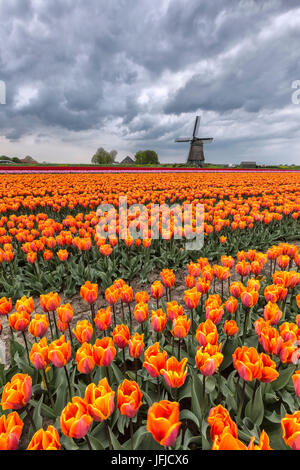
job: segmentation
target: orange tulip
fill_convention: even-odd
[[[138,291],[140,292],[136,292],[135,296],[135,300],[137,304],[140,303],[148,303],[150,298],[148,293],[145,291]]]
[[[60,298],[58,294],[59,293],[55,293],[51,292],[49,293],[40,295],[40,304],[44,312],[48,312],[56,310],[60,303]]]
[[[166,365],[160,372],[164,378],[168,386],[172,388],[177,388],[181,387],[184,383],[187,375],[188,370],[186,366],[188,359],[184,357],[180,362],[173,356],[166,361]]]
[[[157,442],[162,446],[169,447],[173,446],[177,438],[181,423],[179,420],[179,403],[175,402],[171,402],[166,400],[162,400],[162,401],[154,403],[148,410],[147,421],[147,429],[152,435],[156,442]]]
[[[257,291],[253,290],[250,291],[246,290],[242,292],[240,297],[243,305],[244,307],[249,309],[253,307],[258,301],[259,295]]]
[[[231,433],[227,432],[224,432],[220,437],[216,437],[213,443],[212,450],[247,450],[247,448],[238,438],[234,437]]]
[[[15,411],[8,414],[7,416],[3,414],[0,418],[0,450],[15,450],[17,449],[24,424],[19,415],[16,411]]]
[[[58,432],[54,426],[49,425],[46,430],[40,429],[34,434],[26,450],[60,450],[61,446]]]
[[[144,353],[144,359],[143,368],[144,366],[151,377],[157,377],[161,374],[161,370],[165,368],[167,359],[167,351],[160,351],[160,345],[157,341],[155,344],[147,348]]]
[[[155,280],[151,286],[151,296],[155,299],[160,299],[162,296],[164,291],[164,287],[162,283],[160,283],[162,282],[157,280],[156,282]]]
[[[117,392],[117,407],[121,414],[126,416],[130,418],[133,418],[142,404],[142,397],[143,395],[137,383],[133,381],[125,379],[122,384],[119,385]]]
[[[57,253],[57,255],[60,261],[65,262],[68,258],[69,254],[67,250],[63,249],[65,250],[59,250]]]
[[[12,308],[12,303],[11,298],[7,299],[6,297],[2,297],[1,299],[0,297],[0,315],[7,315],[11,312]]]
[[[95,361],[93,353],[93,347],[90,343],[84,342],[78,349],[76,353],[76,358],[77,368],[80,373],[86,374],[90,374],[94,368],[95,366]]]
[[[148,309],[148,304],[143,302],[144,301],[139,301],[141,302],[137,303],[134,309],[133,314],[135,318],[138,323],[142,323],[145,322],[148,317],[149,312]]]
[[[95,303],[97,299],[98,295],[98,284],[93,284],[89,281],[86,281],[84,285],[81,286],[80,290],[80,294],[83,300],[88,303],[91,304]]]
[[[191,319],[188,320],[186,315],[181,315],[174,319],[173,322],[171,333],[174,337],[181,339],[186,337],[190,329],[191,323]]]
[[[218,338],[218,333],[216,325],[209,319],[208,319],[204,322],[200,323],[196,331],[196,338],[200,345],[201,346],[205,347],[208,343],[215,345],[217,344]]]
[[[140,334],[136,332],[131,338],[129,341],[129,353],[131,357],[136,358],[140,357],[143,351],[145,345],[144,344],[144,334]]]
[[[178,302],[174,300],[174,301],[167,302],[167,316],[169,319],[169,320],[173,322],[177,317],[183,315],[183,308],[182,306],[178,304]]]
[[[24,331],[28,326],[30,322],[30,315],[24,311],[22,312],[15,312],[10,314],[9,317],[9,324],[12,329],[16,331]]]
[[[283,417],[281,421],[282,431],[283,432],[282,436],[287,446],[294,450],[300,450],[300,411],[297,411],[293,414],[286,414],[284,418]]]
[[[28,325],[28,330],[31,335],[35,337],[39,337],[40,338],[44,336],[49,326],[49,321],[46,315],[35,314],[33,319],[30,322],[29,327]]]
[[[94,322],[99,330],[101,331],[105,331],[110,327],[111,323],[112,313],[111,308],[109,305],[106,309],[102,308],[98,310],[94,319]]]
[[[245,290],[245,286],[239,281],[235,282],[232,282],[229,287],[230,294],[237,299],[241,296],[241,293]]]
[[[83,438],[88,432],[92,423],[93,419],[88,413],[88,409],[85,400],[79,397],[73,397],[71,403],[70,401],[62,411],[60,418],[60,424],[61,430],[63,434],[70,438],[74,438],[79,439]]]
[[[197,367],[204,376],[208,376],[213,375],[222,362],[224,356],[220,352],[220,345],[213,345],[209,343],[205,347],[201,346],[197,348],[195,359]]]
[[[167,317],[165,313],[164,313],[162,309],[157,309],[159,310],[152,310],[151,321],[152,326],[155,332],[158,332],[156,333],[163,331],[166,325],[167,321]]]
[[[114,329],[112,334],[114,343],[121,349],[125,348],[128,344],[130,339],[130,333],[129,329],[127,325],[121,324],[122,325],[117,325]]]
[[[184,301],[188,309],[196,309],[197,305],[198,306],[200,298],[202,294],[199,292],[198,292],[196,287],[193,288],[188,290],[185,290],[184,293]]]
[[[233,320],[228,320],[230,321],[225,321],[224,326],[224,331],[227,336],[232,336],[236,335],[239,329],[235,321]]]
[[[46,337],[43,337],[38,343],[34,343],[29,354],[29,359],[36,369],[45,369],[48,365],[50,361],[48,355],[48,345]]]
[[[261,357],[255,348],[243,346],[236,349],[233,354],[233,364],[234,368],[238,371],[239,375],[246,381],[251,381],[256,379],[260,379],[262,374],[263,364]]]
[[[124,284],[119,290],[120,297],[122,302],[127,304],[132,302],[133,300],[133,291],[132,287],[126,284]]]
[[[294,386],[295,391],[297,396],[300,398],[300,369],[296,371],[295,372],[292,376],[292,378]]]
[[[210,427],[210,435],[213,442],[218,438],[219,439],[222,434],[226,433],[230,433],[234,438],[238,438],[238,429],[236,423],[232,420],[228,411],[220,404],[210,409],[208,419],[208,423]]]
[[[74,313],[73,309],[70,303],[65,303],[67,304],[62,304],[59,306],[58,306],[56,310],[59,318],[63,323],[69,323],[72,321]]]
[[[268,302],[266,306],[264,308],[264,314],[263,312],[264,318],[265,320],[270,322],[271,325],[275,324],[276,325],[278,323],[282,316],[282,311],[281,311],[276,303]]]
[[[107,420],[112,413],[115,407],[114,400],[115,393],[110,387],[106,378],[104,378],[98,382],[98,387],[96,384],[92,383],[88,385],[85,391],[85,395],[84,399],[87,404],[87,408],[88,412],[95,422],[99,422]]]
[[[238,299],[233,296],[231,296],[225,301],[224,306],[226,310],[229,314],[233,314],[236,312],[238,304]]]
[[[112,285],[112,286],[106,289],[105,292],[105,297],[107,301],[110,305],[113,305],[117,303],[119,299],[119,289]]]
[[[13,376],[10,382],[6,383],[3,389],[1,401],[1,405],[3,410],[11,409],[16,410],[20,409],[27,405],[32,395],[32,381],[31,377],[27,374],[18,373]]]
[[[61,337],[56,340],[51,342],[49,346],[48,352],[50,361],[57,367],[59,368],[63,367],[70,361],[71,355],[71,346],[70,341],[66,341],[65,337],[63,334]]]
[[[103,366],[108,367],[112,362],[116,354],[116,350],[114,346],[113,339],[109,337],[104,337],[100,339],[96,339],[95,343],[93,347],[93,354],[95,362],[97,366]]]
[[[175,275],[173,271],[173,269],[163,269],[160,274],[162,281],[165,287],[169,288],[169,289],[173,287],[175,282]]]
[[[16,310],[19,312],[24,312],[24,311],[29,314],[30,314],[33,312],[34,308],[34,302],[32,297],[26,298],[28,297],[23,296],[21,299],[17,300],[16,305]]]
[[[87,320],[81,320],[76,323],[76,328],[71,330],[79,343],[81,344],[85,342],[90,342],[93,334],[93,327],[89,321]]]
[[[277,370],[276,369],[276,364],[267,354],[261,353],[260,355],[262,362],[263,366],[262,368],[261,375],[258,379],[262,382],[269,383],[274,381],[278,378],[279,374]]]

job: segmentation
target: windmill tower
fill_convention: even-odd
[[[198,130],[200,122],[200,116],[196,116],[196,117],[192,138],[179,138],[174,141],[177,142],[190,142],[190,147],[188,156],[187,163],[198,167],[202,167],[205,160],[204,156],[203,145],[205,143],[209,143],[213,141],[213,138],[202,138],[196,137]]]

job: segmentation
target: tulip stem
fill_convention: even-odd
[[[256,379],[253,391],[252,400],[251,408],[252,407],[253,407],[255,396],[256,392],[258,387],[259,381]]]
[[[114,324],[115,328],[116,326],[116,315],[115,308],[115,304],[113,304],[113,310]]]
[[[93,303],[91,303],[90,306],[92,318],[93,323],[94,323],[95,315],[95,304]]]
[[[207,376],[203,375],[203,387],[202,404],[202,418],[203,420],[205,409],[206,396],[205,385],[206,381],[206,377]]]
[[[133,425],[132,418],[130,418],[130,430],[131,446],[131,450],[135,449],[134,448],[133,443]]]
[[[72,401],[72,397],[71,386],[69,377],[68,372],[66,366],[63,366],[65,371],[66,376],[68,384],[68,388],[70,397],[70,401]]]
[[[109,450],[112,450],[113,449],[111,439],[109,426],[107,420],[105,420],[106,427],[108,440],[109,444]]]
[[[29,353],[27,341],[26,336],[24,331],[22,331],[22,335],[24,340],[25,345],[27,354],[27,359],[29,364],[30,364]]]
[[[49,397],[51,404],[52,409],[55,411],[56,411],[54,401],[50,390],[48,381],[46,375],[45,369],[42,369],[44,381],[48,392]]]
[[[28,405],[26,405],[25,408],[27,415],[30,421],[32,427],[34,431],[34,434],[37,430],[37,429],[32,417],[30,412],[28,408]]]
[[[90,440],[89,439],[87,433],[85,437],[89,450],[93,450],[91,444]]]
[[[248,323],[248,319],[250,311],[250,309],[246,308],[245,311],[245,316],[243,329],[242,344],[243,346],[244,342],[246,335]]]
[[[55,329],[57,338],[59,337],[57,326],[56,321],[55,311],[52,311],[54,324],[55,325]]]
[[[130,325],[129,327],[130,331],[130,335],[132,332],[132,315],[131,310],[130,303],[128,303],[129,315],[129,323]]]
[[[108,366],[105,367],[107,379],[108,380],[108,384],[110,385],[110,381],[109,368]]]
[[[160,401],[160,376],[157,376],[157,385],[158,397],[158,401]]]
[[[178,342],[178,361],[180,361],[180,351],[181,343],[181,339],[179,339]]]
[[[246,382],[245,380],[243,381],[242,392],[241,399],[239,408],[237,416],[237,423],[239,423],[240,419],[243,406],[245,391]]]
[[[54,338],[53,335],[52,324],[49,310],[47,313],[50,327],[51,336],[52,342]]]
[[[68,329],[71,343],[72,349],[74,348],[72,334],[70,326],[70,324],[68,321]]]

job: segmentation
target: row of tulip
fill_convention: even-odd
[[[97,309],[98,284],[85,281],[80,290],[82,299],[89,307],[88,313],[71,328],[75,313],[70,303],[63,304],[57,291],[41,295],[39,305],[45,314],[34,313],[35,307],[32,297],[22,297],[16,301],[14,312],[12,300],[4,297],[0,301],[0,315],[7,316],[12,338],[10,345],[10,367],[1,366],[3,423],[2,448],[17,448],[24,418],[31,420],[29,448],[64,448],[115,449],[172,447],[177,449],[206,448],[218,449],[233,448],[254,449],[287,448],[299,449],[299,417],[300,375],[299,367],[300,315],[300,295],[299,250],[296,245],[282,243],[268,249],[266,253],[255,250],[240,251],[235,259],[230,256],[222,256],[220,263],[211,265],[205,257],[188,263],[182,304],[171,298],[177,276],[172,269],[162,269],[159,279],[151,284],[150,295],[145,291],[136,292],[122,279],[118,278],[105,291],[107,306]],[[54,421],[50,428],[43,430],[43,416]],[[22,335],[28,360],[23,358],[24,349],[18,340],[18,331]],[[239,276],[240,280],[230,281],[231,276]],[[11,414],[5,414],[6,410],[14,410]],[[19,420],[14,411],[19,410]],[[33,340],[28,339],[27,330]]]

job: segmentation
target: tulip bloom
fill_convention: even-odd
[[[164,292],[164,287],[160,280],[159,282],[157,279],[157,281],[153,281],[155,282],[151,285],[151,296],[155,299],[157,300],[157,304],[158,302],[158,300],[162,297]]]
[[[204,322],[200,323],[196,331],[196,338],[200,345],[201,346],[205,347],[208,343],[215,345],[217,344],[218,338],[218,333],[216,325],[209,319],[208,319]]]
[[[236,335],[239,329],[235,321],[236,320],[228,320],[230,321],[225,321],[224,326],[224,331],[227,336],[232,336]]]
[[[59,293],[55,293],[51,292],[47,294],[41,294],[40,297],[40,304],[44,312],[48,312],[56,310],[60,303],[60,298],[58,294]]]
[[[165,368],[167,359],[167,351],[160,351],[160,345],[157,341],[155,344],[147,348],[144,353],[144,359],[143,368],[144,366],[151,377],[157,377],[161,375],[161,370]]]
[[[142,302],[137,303],[134,309],[133,314],[135,318],[138,323],[142,323],[145,322],[148,317],[149,312],[148,308],[148,304],[141,301]]]
[[[209,305],[206,309],[206,319],[210,319],[216,326],[221,321],[224,313],[224,309],[221,305],[221,307],[211,307]]]
[[[212,450],[247,450],[247,446],[241,442],[238,438],[234,437],[231,433],[227,432],[224,432],[220,437],[216,437],[213,443]]]
[[[111,305],[113,305],[117,303],[119,299],[119,289],[112,285],[112,286],[106,289],[105,292],[105,297],[107,302]]]
[[[85,342],[90,342],[93,334],[93,327],[89,321],[87,320],[81,320],[76,323],[76,328],[71,330],[79,343],[81,344]]]
[[[148,293],[145,291],[138,291],[140,292],[136,292],[135,296],[135,300],[137,304],[140,303],[148,303],[150,298]]]
[[[56,340],[51,342],[49,345],[49,358],[52,363],[57,367],[59,368],[63,367],[70,361],[71,355],[71,346],[70,341],[66,341],[65,337],[63,334],[61,337]]]
[[[169,320],[173,322],[178,316],[182,316],[183,314],[183,309],[182,305],[179,305],[177,301],[174,300],[174,301],[167,302],[167,316],[169,319]]]
[[[130,418],[133,418],[142,404],[142,397],[143,395],[137,383],[133,381],[125,379],[122,384],[119,385],[117,392],[117,407],[121,414],[126,416]]]
[[[1,405],[3,410],[11,409],[16,410],[20,409],[27,405],[32,395],[32,381],[31,377],[27,374],[23,374],[19,373],[14,375],[11,380],[11,381],[6,383],[3,389],[1,401]]]
[[[184,293],[184,301],[187,307],[188,308],[192,310],[192,309],[196,309],[196,308],[198,305],[202,294],[199,292],[198,292],[196,287],[193,288],[188,290],[185,290]]]
[[[92,383],[88,385],[85,391],[85,395],[84,399],[87,404],[87,409],[89,414],[93,419],[94,421],[99,422],[107,420],[112,413],[115,407],[114,400],[115,392],[111,388],[108,383],[107,378],[103,378],[99,382],[97,387],[96,384]]]
[[[268,302],[266,306],[264,308],[264,314],[263,312],[264,318],[265,320],[270,322],[271,325],[276,324],[274,325],[278,324],[278,323],[282,316],[282,311],[281,311],[276,303]]]
[[[41,338],[45,335],[47,330],[49,326],[49,321],[46,315],[35,314],[33,319],[30,322],[28,329],[29,332],[32,336]]]
[[[80,373],[86,374],[90,374],[94,368],[95,366],[95,362],[93,354],[93,347],[90,343],[84,342],[78,349],[76,353],[76,358],[77,368]]]
[[[98,310],[94,319],[94,322],[99,330],[101,331],[105,331],[110,327],[111,323],[112,313],[111,308],[109,305],[106,309],[102,308]]]
[[[224,356],[220,352],[220,345],[211,345],[209,342],[206,347],[201,346],[197,348],[195,359],[197,367],[204,376],[209,376],[213,375],[222,362]]]
[[[144,334],[140,334],[136,332],[131,338],[129,342],[129,353],[132,358],[139,358],[142,353],[145,345],[144,344]]]
[[[260,381],[265,383],[269,383],[274,381],[278,378],[279,374],[277,370],[276,369],[276,364],[267,354],[263,353],[260,354],[263,366],[262,368],[261,375],[259,378]]]
[[[60,450],[61,446],[58,432],[55,427],[49,424],[46,431],[39,429],[33,436],[26,450]]]
[[[300,399],[300,369],[296,371],[295,372],[292,376],[292,378],[296,394]]]
[[[171,288],[174,286],[175,280],[175,275],[173,271],[173,269],[163,269],[160,274],[162,281],[165,287],[170,289]]]
[[[112,362],[116,354],[116,350],[114,346],[113,339],[109,337],[104,337],[100,339],[96,339],[95,343],[93,347],[93,355],[95,362],[97,366],[103,366],[108,367]]]
[[[132,302],[133,300],[133,291],[132,287],[126,284],[124,284],[119,290],[120,297],[122,302],[127,304]]]
[[[26,296],[22,296],[22,298],[18,300],[17,301],[15,307],[18,312],[22,312],[24,311],[30,315],[33,312],[34,308],[34,302],[32,297],[27,298]]]
[[[6,297],[2,297],[1,299],[0,297],[0,315],[7,315],[11,312],[12,308],[12,303],[11,298],[7,299]]]
[[[243,346],[236,349],[233,355],[233,364],[234,368],[238,371],[239,375],[246,381],[251,381],[256,379],[260,379],[262,374],[263,364],[261,357],[257,351],[254,347],[249,347]]]
[[[116,345],[121,349],[123,349],[128,345],[130,338],[130,333],[129,329],[127,325],[121,324],[122,325],[117,325],[113,331],[112,336],[113,334],[113,340]]]
[[[74,313],[72,306],[71,307],[70,303],[66,303],[68,304],[62,304],[56,309],[59,319],[64,323],[69,323],[72,321]]]
[[[181,423],[179,420],[179,403],[166,400],[162,400],[153,404],[148,410],[147,421],[147,429],[152,435],[156,442],[163,446],[168,447],[173,446],[177,438]]]
[[[44,369],[47,367],[50,361],[48,354],[48,345],[46,337],[44,337],[37,343],[33,343],[31,350],[29,354],[29,358],[34,367],[39,370]]]
[[[191,319],[188,320],[186,315],[182,315],[174,319],[172,327],[171,334],[175,337],[181,339],[186,337],[190,329],[191,323]]]
[[[23,332],[28,326],[30,322],[30,316],[27,312],[23,311],[24,312],[15,312],[10,314],[9,317],[9,324],[12,329],[16,331],[21,331]]]
[[[210,409],[209,415],[207,420],[210,427],[210,435],[213,443],[217,437],[219,439],[222,434],[226,433],[230,433],[234,438],[238,438],[238,429],[236,423],[232,420],[228,411],[220,404]]]
[[[231,296],[225,301],[224,306],[226,310],[229,314],[233,314],[236,312],[238,304],[238,302],[237,298]]]
[[[168,386],[172,388],[177,388],[181,387],[184,383],[187,375],[188,370],[186,366],[188,359],[184,358],[180,363],[175,357],[171,356],[166,362],[165,367],[161,370],[161,374],[164,378]]]
[[[238,299],[241,295],[241,293],[245,290],[245,286],[239,281],[235,282],[232,282],[229,287],[230,294],[235,298]]]
[[[0,418],[0,450],[15,450],[17,449],[24,424],[19,415],[16,411],[15,411],[8,414],[7,416],[3,414]]]
[[[87,434],[89,430],[93,420],[93,418],[89,415],[87,405],[84,399],[77,397],[73,397],[71,402],[69,402],[63,410],[60,417],[60,425],[62,433],[68,437],[71,438],[81,439]]]
[[[246,290],[242,292],[240,297],[242,302],[243,306],[248,309],[252,308],[258,301],[259,295],[257,291],[253,290],[249,291]]]
[[[287,446],[294,450],[300,450],[300,411],[297,411],[293,414],[286,414],[284,418],[281,421],[282,432],[283,432],[282,436]]]
[[[89,281],[86,281],[84,285],[81,286],[80,290],[80,294],[83,300],[88,303],[91,304],[95,303],[97,299],[98,295],[98,284],[93,284]]]
[[[166,325],[167,321],[167,317],[165,313],[164,313],[162,309],[157,309],[159,310],[152,310],[151,320],[152,326],[155,332],[159,333],[159,332],[163,331]]]
[[[67,250],[63,249],[65,250],[59,250],[57,253],[57,255],[60,261],[65,262],[68,258],[69,254]]]

